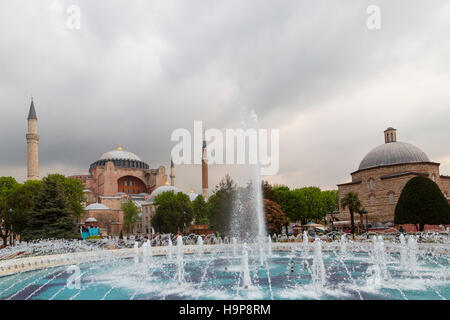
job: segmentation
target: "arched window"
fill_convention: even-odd
[[[375,205],[375,195],[371,195],[370,198],[370,205]]]

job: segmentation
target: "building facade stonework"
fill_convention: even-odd
[[[89,175],[76,175],[71,177],[79,180],[84,184],[85,190],[84,190],[86,202],[86,218],[91,217],[96,218],[103,233],[118,236],[122,230],[124,213],[121,209],[122,204],[128,201],[132,201],[138,208],[141,212],[141,204],[147,200],[152,192],[159,187],[163,186],[168,180],[165,167],[161,166],[155,169],[150,168],[148,164],[144,162],[136,155],[119,147],[117,150],[113,150],[105,153],[96,161],[90,165],[89,171]],[[175,177],[173,168],[172,169],[173,180]]]
[[[450,177],[440,175],[439,168],[440,164],[430,161],[427,155],[417,147],[407,143],[397,142],[397,135],[396,130],[392,128],[388,128],[385,132],[385,144],[373,149],[363,160],[360,165],[359,169],[351,174],[351,182],[340,184],[338,185],[339,197],[339,202],[347,193],[352,192],[357,193],[364,209],[368,212],[366,217],[369,224],[394,222],[395,208],[401,193],[407,182],[415,176],[424,176],[433,180],[439,187],[444,195],[450,200]],[[334,217],[341,221],[346,221],[350,220],[348,209],[344,209],[340,206],[339,214]],[[360,218],[356,212],[355,219]]]

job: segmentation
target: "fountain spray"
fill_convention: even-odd
[[[184,263],[183,259],[184,253],[184,249],[183,244],[182,237],[180,234],[177,238],[177,262],[178,280],[178,284],[180,284],[183,282],[184,278]]]
[[[247,245],[245,242],[243,245],[242,268],[244,269],[242,271],[243,275],[242,282],[243,280],[243,285],[245,289],[249,289],[248,288],[251,284],[251,280],[249,271],[248,258],[248,250]]]
[[[138,265],[139,261],[139,245],[137,241],[134,244],[134,261],[136,266]]]
[[[203,240],[201,236],[198,236],[197,241],[198,252],[196,252],[200,255],[203,254]]]
[[[322,249],[322,244],[320,239],[316,238],[314,242],[314,254],[312,268],[312,278],[314,286],[318,289],[322,288],[325,286],[326,280],[326,273],[323,260]]]
[[[167,256],[170,262],[172,259],[172,248],[173,246],[172,241],[170,235],[168,241]]]

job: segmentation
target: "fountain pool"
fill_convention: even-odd
[[[109,259],[75,265],[55,267],[20,273],[0,278],[0,298],[25,300],[32,299],[76,300],[157,299],[323,299],[354,299],[358,300],[377,299],[450,299],[450,257],[446,254],[430,254],[428,250],[413,247],[413,251],[407,253],[416,257],[407,260],[415,265],[406,264],[399,251],[386,251],[381,239],[376,238],[373,243],[363,247],[346,243],[344,252],[339,251],[339,242],[331,243],[312,243],[306,251],[300,243],[291,244],[291,250],[279,251],[275,245],[271,254],[264,254],[262,263],[258,244],[241,245],[221,245],[208,253],[197,250],[190,254],[183,254],[181,242],[176,251],[178,259],[171,259],[168,255],[152,256],[145,244],[140,253],[131,258]],[[79,286],[69,285],[75,276],[80,278]]]

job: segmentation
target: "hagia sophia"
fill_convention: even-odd
[[[393,223],[395,208],[400,195],[404,187],[409,180],[416,176],[424,176],[433,180],[440,188],[445,197],[450,201],[450,176],[440,175],[439,168],[441,164],[431,161],[429,158],[421,149],[411,144],[397,141],[397,130],[391,127],[384,131],[384,137],[385,143],[376,147],[367,154],[360,163],[359,168],[355,172],[351,173],[351,182],[338,184],[339,200],[343,198],[347,193],[352,192],[357,193],[362,204],[362,207],[366,209],[367,213],[367,221],[372,224],[377,223]],[[335,216],[338,220],[343,221],[350,219],[348,210],[345,210],[341,207],[338,215]]]
[[[140,212],[140,220],[134,232],[144,235],[151,234],[151,218],[155,213],[153,202],[156,196],[167,191],[172,191],[176,193],[183,191],[175,186],[175,166],[171,160],[170,172],[168,176],[165,166],[160,166],[156,169],[152,168],[137,155],[124,149],[120,145],[117,150],[113,150],[105,153],[97,160],[92,163],[89,168],[89,174],[69,176],[79,180],[84,184],[85,204],[85,214],[84,219],[95,218],[103,234],[118,236],[122,228],[124,214],[121,208],[122,204],[130,200],[137,206]],[[39,140],[36,110],[32,99],[27,120],[28,124],[28,132],[26,136],[28,150],[27,154],[28,170],[27,179],[32,180],[39,179],[39,164],[38,148]],[[208,167],[206,159],[206,143],[204,140],[203,145],[202,170],[202,194],[206,201],[208,198]],[[198,195],[191,190],[188,195],[192,202]]]
[[[75,175],[70,177],[80,180],[84,185],[86,198],[84,219],[95,218],[103,234],[118,236],[122,229],[123,219],[122,203],[131,200],[140,209],[140,221],[134,232],[143,235],[148,235],[152,232],[150,220],[155,213],[153,202],[156,196],[167,191],[184,192],[175,186],[175,167],[172,160],[169,175],[163,165],[153,169],[137,155],[120,147],[116,150],[106,152],[91,164],[87,175]],[[384,131],[385,143],[375,148],[364,157],[357,170],[351,173],[351,182],[338,184],[339,202],[349,192],[357,193],[363,206],[367,210],[366,219],[370,224],[379,223],[393,223],[395,208],[399,197],[406,183],[415,176],[426,176],[435,182],[450,202],[450,176],[441,175],[439,171],[440,164],[432,161],[422,150],[411,144],[397,141],[397,130],[391,127]],[[39,139],[36,112],[32,98],[28,116],[27,149],[27,180],[39,179],[39,162],[38,151]],[[206,141],[203,141],[202,172],[202,195],[208,200],[208,168],[206,156]],[[348,211],[341,208],[333,217],[334,221],[345,223],[350,219]],[[198,195],[191,190],[187,195],[194,200]]]

